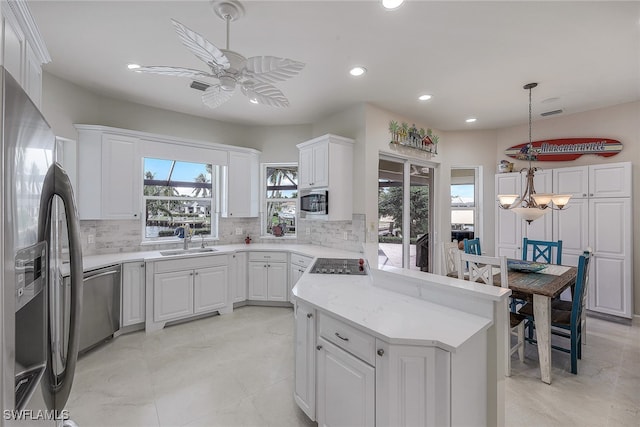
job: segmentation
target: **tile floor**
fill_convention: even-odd
[[[293,320],[291,308],[243,307],[228,315],[211,317],[170,327],[150,336],[140,332],[121,336],[80,358],[72,392],[67,407],[73,420],[81,427],[102,426],[314,426],[297,407],[292,399],[293,369]],[[514,358],[512,377],[506,379],[506,422],[508,426],[640,426],[640,325],[629,326],[588,318],[588,344],[584,349],[577,377],[568,372],[569,356],[553,351],[553,384],[547,386],[540,381],[535,347],[527,345],[527,357],[523,365]]]

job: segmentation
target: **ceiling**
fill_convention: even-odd
[[[534,121],[542,112],[561,109],[564,115],[640,100],[640,2],[564,2],[409,1],[395,11],[385,11],[377,0],[343,1],[245,1],[245,16],[231,24],[230,48],[248,57],[266,55],[286,57],[307,63],[299,76],[276,84],[290,101],[289,109],[250,104],[240,92],[217,109],[209,109],[200,102],[201,92],[190,88],[191,79],[130,72],[126,64],[167,65],[207,70],[206,65],[184,48],[174,31],[170,17],[201,34],[220,49],[225,47],[225,23],[215,15],[209,1],[80,1],[28,1],[52,58],[44,71],[106,96],[207,118],[250,125],[281,125],[310,123],[364,101],[438,130],[494,129],[527,123],[528,93],[521,87],[528,82],[540,83],[533,91]],[[364,65],[369,72],[358,79],[347,74],[353,65]],[[432,99],[423,103],[416,100],[421,93],[432,94]],[[469,116],[478,118],[474,124],[464,122]]]

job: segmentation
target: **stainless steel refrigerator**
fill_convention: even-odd
[[[2,100],[0,118],[2,169],[0,188],[1,264],[2,278],[0,298],[1,368],[0,376],[2,411],[0,426],[27,425],[61,425],[68,416],[64,408],[72,386],[78,350],[82,294],[82,261],[79,223],[71,185],[66,173],[55,160],[55,136],[37,108],[11,75],[0,66],[0,96]],[[62,279],[63,270],[67,270],[71,278],[69,287]]]

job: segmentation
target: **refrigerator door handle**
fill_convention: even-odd
[[[81,317],[83,285],[83,275],[82,254],[79,221],[71,183],[64,169],[56,161],[48,170],[43,184],[40,202],[40,214],[38,222],[38,241],[46,240],[50,245],[51,229],[51,219],[54,196],[59,196],[63,202],[69,238],[70,272],[71,285],[69,334],[67,356],[64,362],[64,368],[60,374],[55,373],[53,365],[53,356],[51,347],[54,337],[52,326],[53,322],[49,322],[47,342],[49,347],[47,358],[47,365],[43,379],[44,399],[49,409],[61,411],[64,407],[70,393],[76,366],[80,335],[80,326],[79,321]]]

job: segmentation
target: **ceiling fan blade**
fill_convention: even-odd
[[[272,56],[255,56],[247,59],[246,69],[250,72],[251,78],[266,83],[273,83],[279,81],[283,81],[295,76],[304,68],[305,64],[301,62],[285,58],[281,58]]]
[[[211,86],[205,90],[202,96],[202,100],[204,104],[210,108],[216,108],[229,100],[233,95],[235,91],[226,91],[221,89],[220,85],[216,84]]]
[[[222,69],[227,69],[230,67],[230,63],[228,59],[221,50],[215,46],[198,33],[188,28],[176,20],[171,19],[177,33],[180,39],[185,46],[200,59],[206,63],[215,70]]]
[[[182,77],[215,77],[214,75],[198,70],[188,68],[165,66],[140,66],[142,67],[132,70],[136,72],[157,74],[173,76]]]
[[[270,84],[262,82],[259,82],[252,85],[242,85],[242,92],[251,99],[255,99],[258,103],[278,107],[289,107],[289,101],[279,89]]]

